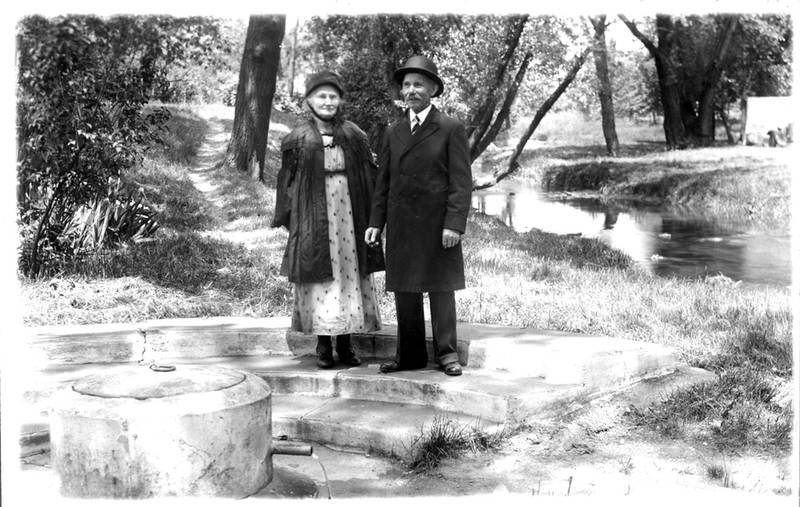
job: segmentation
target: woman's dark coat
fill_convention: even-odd
[[[462,124],[432,108],[418,132],[412,136],[407,115],[387,128],[379,158],[379,168],[369,225],[378,228],[386,227],[386,290],[405,292],[437,292],[461,289],[465,286],[461,243],[446,250],[442,245],[442,231],[445,227],[463,234],[470,208],[472,181],[466,133]]]
[[[321,135],[312,120],[286,134],[282,142],[282,164],[278,174],[275,214],[271,224],[274,227],[284,226],[288,228],[289,235],[281,267],[281,274],[288,276],[289,281],[296,283],[321,282],[333,280],[329,242],[325,187],[324,156]],[[376,170],[365,133],[350,121],[337,122],[334,131],[334,144],[342,146],[345,159],[345,169],[352,208],[357,253],[361,277],[384,269],[384,261],[381,249],[370,249],[363,240],[368,220]]]

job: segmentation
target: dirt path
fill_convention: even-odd
[[[209,129],[202,145],[198,150],[196,164],[188,174],[190,179],[197,189],[205,195],[211,203],[217,206],[223,206],[223,201],[219,193],[219,187],[209,175],[223,159],[230,135],[230,124],[233,120],[233,108],[206,106],[195,110],[199,115],[208,122]]]
[[[241,244],[250,249],[271,241],[282,240],[282,231],[271,229],[268,224],[268,210],[274,191],[260,185],[254,185],[248,181],[243,181],[244,176],[229,173],[219,167],[224,158],[231,132],[234,114],[233,108],[221,106],[205,106],[196,108],[197,114],[208,122],[208,130],[205,140],[198,150],[194,166],[188,171],[188,177],[213,208],[213,214],[220,218],[220,224],[215,228],[202,233],[208,236]],[[272,122],[268,139],[270,150],[278,150],[281,138],[290,130],[283,125]],[[254,211],[259,205],[263,208],[262,212]]]

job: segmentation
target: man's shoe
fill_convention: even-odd
[[[388,361],[380,364],[379,371],[382,373],[391,373],[399,371],[403,369],[396,361]]]
[[[382,373],[391,373],[401,371],[413,370],[417,369],[421,369],[426,367],[426,365],[414,366],[409,367],[407,366],[402,366],[396,361],[393,360],[382,363],[378,369]]]
[[[460,376],[462,373],[462,368],[458,362],[452,362],[442,366],[442,368],[445,374],[449,376]]]

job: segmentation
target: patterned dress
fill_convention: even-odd
[[[333,281],[309,283],[295,283],[294,288],[294,306],[291,329],[308,334],[325,335],[340,335],[358,332],[368,332],[380,329],[380,317],[373,284],[373,275],[360,276],[356,248],[352,211],[345,168],[344,154],[340,147],[332,145],[332,136],[322,134],[324,148],[325,186],[329,242],[333,274]]]

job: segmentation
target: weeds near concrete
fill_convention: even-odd
[[[444,459],[457,457],[467,452],[479,452],[498,448],[513,434],[513,430],[504,426],[495,430],[486,431],[474,425],[462,424],[456,421],[440,416],[436,416],[429,425],[420,428],[420,432],[407,447],[407,465],[411,470],[419,472],[429,472],[435,469]]]
[[[723,370],[717,380],[696,385],[684,390],[675,391],[663,401],[644,410],[634,410],[628,415],[638,424],[646,424],[668,437],[693,439],[713,444],[720,450],[728,450],[748,448],[786,453],[791,450],[791,437],[793,414],[790,399],[779,399],[779,382],[750,365]]]
[[[726,463],[724,461],[722,464],[714,463],[707,466],[706,471],[707,478],[720,482],[721,487],[732,488],[736,488],[736,486],[732,480]]]

